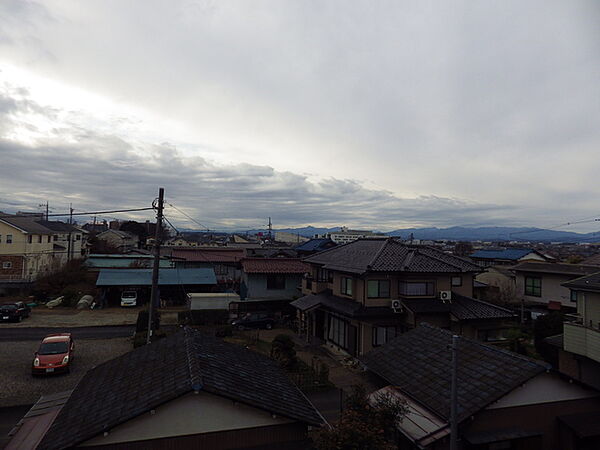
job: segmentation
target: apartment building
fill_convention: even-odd
[[[308,340],[325,343],[335,349],[353,356],[361,355],[375,347],[382,345],[396,336],[425,322],[474,338],[487,341],[501,340],[514,318],[512,311],[473,298],[473,278],[482,268],[465,259],[453,256],[433,248],[407,245],[392,238],[368,238],[362,239],[315,254],[304,259],[310,266],[309,276],[303,280],[302,297],[290,304],[296,308],[300,331]]]

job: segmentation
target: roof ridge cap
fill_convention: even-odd
[[[375,263],[378,258],[390,242],[392,238],[389,238],[383,241],[383,245],[381,247],[375,254],[367,266],[367,270],[371,270],[370,269]]]
[[[183,331],[184,333],[184,339],[186,355],[188,364],[190,385],[192,389],[197,390],[203,386],[203,382],[200,367],[200,362],[194,348],[194,338],[197,332],[189,327],[185,327]]]
[[[449,262],[443,259],[436,255],[425,255],[427,256],[437,260],[445,264],[458,268],[462,273],[462,269],[458,264],[451,262]],[[432,248],[434,247],[425,246],[425,248],[430,250],[434,252],[435,253],[439,253],[439,250]],[[453,255],[448,255],[453,258],[457,258],[457,257]],[[472,264],[474,263],[467,261],[466,261],[465,262]]]

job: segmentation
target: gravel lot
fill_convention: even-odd
[[[121,355],[133,349],[131,338],[116,338],[112,339],[76,340],[75,356],[70,373],[46,377],[32,377],[30,369],[33,356],[39,345],[37,341],[2,342],[0,346],[0,378],[2,387],[0,391],[0,407],[29,404],[36,402],[41,395],[55,393],[74,388],[79,380],[83,377],[88,370],[101,363]]]
[[[5,328],[53,327],[65,327],[69,328],[76,327],[100,326],[109,325],[130,325],[136,323],[138,314],[145,307],[123,308],[109,308],[98,310],[77,310],[73,308],[59,308],[49,309],[43,306],[39,306],[32,309],[30,317],[22,320],[20,323],[10,322],[4,322],[0,323],[0,327]],[[177,324],[177,311],[161,311],[161,324]]]

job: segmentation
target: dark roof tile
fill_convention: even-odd
[[[452,339],[452,333],[426,324],[422,324],[415,329],[401,335],[386,345],[370,352],[360,358],[367,368],[401,391],[417,401],[441,418],[448,420],[450,415],[451,354],[449,349]],[[459,341],[458,410],[460,420],[467,418],[508,393],[528,380],[549,368],[546,364],[503,350],[461,337]]]
[[[237,401],[286,417],[314,425],[320,424],[324,421],[308,400],[291,382],[275,362],[263,355],[189,329],[187,329],[149,345],[141,347],[90,370],[77,386],[38,447],[39,450],[60,449],[75,446],[102,432],[193,390],[197,384],[205,391]]]
[[[318,253],[303,259],[309,263],[319,264],[328,269],[360,274],[370,271],[375,272],[445,273],[478,272],[482,269],[468,260],[448,254],[436,249],[424,246],[415,246],[407,245],[392,238],[381,239],[377,238],[365,238]]]

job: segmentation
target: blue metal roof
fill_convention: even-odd
[[[324,245],[328,243],[333,241],[327,238],[323,238],[321,239],[312,239],[296,247],[295,246],[295,250],[306,251],[316,251],[325,249]]]
[[[471,258],[492,259],[514,260],[518,260],[526,255],[535,251],[531,249],[504,249],[500,250],[479,250],[470,255]]]
[[[213,268],[180,268],[178,269],[170,268],[159,270],[159,285],[210,285],[218,283],[217,282]],[[96,284],[98,286],[149,286],[152,282],[152,269],[102,269],[99,274]]]

